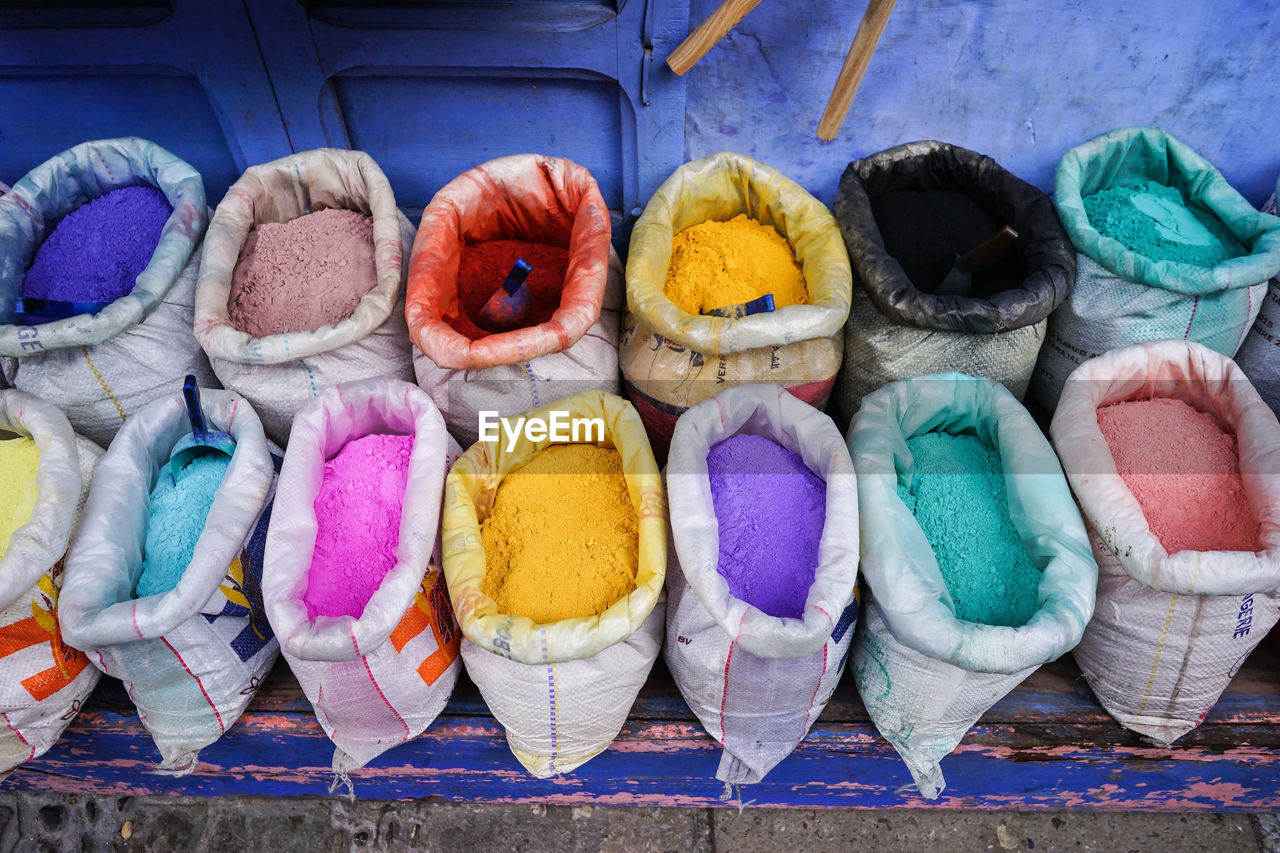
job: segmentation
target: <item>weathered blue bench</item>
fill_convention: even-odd
[[[1202,725],[1172,749],[1154,748],[1115,723],[1099,706],[1069,658],[1046,666],[991,709],[943,764],[949,788],[932,804],[918,796],[903,763],[870,723],[848,676],[805,741],[761,783],[744,789],[743,799],[758,806],[1054,810],[1275,811],[1280,806],[1280,655],[1270,639],[1258,649]],[[502,730],[465,676],[442,715],[421,737],[389,751],[352,777],[358,797],[392,799],[433,797],[458,801],[695,807],[721,805],[722,784],[714,779],[720,748],[698,725],[660,663],[637,701],[625,728],[609,749],[568,776],[539,781],[526,774],[509,751]],[[245,715],[219,742],[203,751],[197,772],[180,779],[153,773],[159,755],[118,681],[104,679],[53,751],[16,769],[0,789],[128,795],[327,795],[333,748],[283,662],[271,674]]]

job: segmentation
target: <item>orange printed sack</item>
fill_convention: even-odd
[[[0,775],[48,751],[74,717],[99,678],[99,671],[90,665],[87,656],[65,644],[57,623],[57,605],[62,582],[63,558],[84,501],[100,449],[87,439],[75,436],[65,416],[52,404],[18,390],[0,390],[0,429],[33,438],[41,455],[37,472],[38,496],[30,521],[15,531],[0,559],[0,720]]]

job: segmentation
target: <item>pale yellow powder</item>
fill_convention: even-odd
[[[39,453],[34,440],[28,437],[0,441],[0,558],[6,553],[13,533],[31,519],[38,493],[36,476],[39,460]]]
[[[583,444],[554,445],[537,453],[525,466],[505,476],[498,488],[491,513],[481,526],[487,571],[482,589],[505,614],[525,616],[540,624],[599,614],[635,589],[638,561],[638,517],[628,493],[620,455],[616,450]]]
[[[773,228],[741,214],[726,222],[709,221],[684,229],[675,236],[664,289],[666,296],[682,309],[692,314],[703,314],[710,310],[747,302],[772,293],[776,308],[797,304],[809,304],[810,297],[800,266],[789,243]]]

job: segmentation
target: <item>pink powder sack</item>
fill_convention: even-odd
[[[1256,551],[1260,549],[1258,525],[1248,501],[1239,471],[1236,438],[1222,430],[1211,415],[1198,411],[1179,399],[1162,398],[1109,405],[1097,409],[1098,423],[1120,474],[1142,509],[1151,530],[1170,555],[1179,551]]]
[[[377,285],[372,218],[350,210],[325,209],[282,223],[264,223],[252,229],[234,269],[227,316],[234,327],[255,337],[285,333],[309,331],[347,319],[355,311],[364,295]]]
[[[325,463],[322,485],[314,503],[317,525],[317,535],[304,600],[309,620],[321,616],[359,616],[389,570],[394,567],[413,436],[375,434],[349,441],[338,454]]]

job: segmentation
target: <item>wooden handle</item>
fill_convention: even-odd
[[[725,0],[667,57],[667,64],[675,74],[682,75],[701,59],[708,51],[749,13],[762,0]]]
[[[849,52],[836,80],[835,86],[817,128],[817,136],[823,140],[830,141],[835,139],[847,115],[850,105],[882,34],[894,5],[895,0],[870,0]]]

